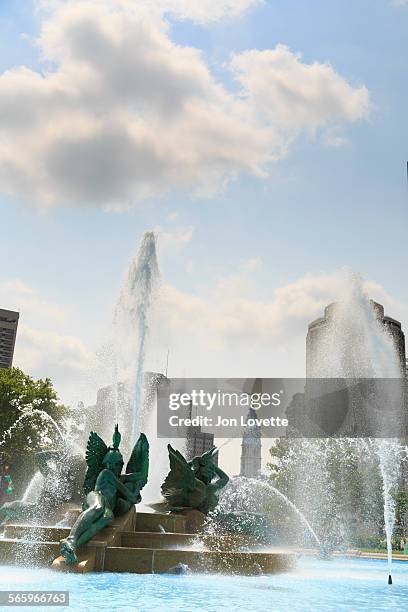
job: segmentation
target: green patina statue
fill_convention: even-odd
[[[229,476],[215,464],[214,457],[218,452],[217,447],[212,449],[188,462],[179,451],[174,449],[169,443],[168,447],[170,466],[170,470],[161,487],[164,503],[150,504],[155,510],[169,510],[175,512],[183,512],[193,510],[197,510],[206,516],[207,523],[205,528],[203,524],[198,530],[213,528],[214,533],[230,533],[251,536],[255,542],[270,542],[273,535],[268,517],[262,514],[249,511],[229,511],[219,510],[218,505],[220,492],[229,482]]]
[[[43,478],[33,493],[35,501],[31,501],[30,496],[26,499],[7,502],[0,508],[0,525],[6,521],[40,521],[44,524],[49,524],[66,503],[78,504],[81,500],[81,491],[85,470],[85,463],[82,457],[77,454],[71,455],[67,449],[61,448],[57,450],[42,451],[35,454],[36,465]]]
[[[140,491],[147,482],[149,461],[149,446],[146,436],[142,433],[134,447],[127,465],[125,474],[121,474],[124,463],[122,455],[119,448],[121,437],[117,424],[113,436],[113,446],[108,448],[102,439],[92,431],[87,444],[86,461],[88,467],[84,484],[84,491],[87,499],[83,505],[84,510],[79,516],[72,528],[68,537],[60,542],[61,553],[67,564],[73,565],[78,563],[76,552],[78,548],[87,542],[99,531],[113,522],[114,517],[122,515],[128,511],[133,505],[141,501]]]
[[[179,451],[174,449],[169,443],[168,447],[170,466],[170,470],[162,485],[161,489],[167,508],[172,511],[198,510],[206,515],[217,507],[220,490],[227,485],[229,478],[214,462],[214,456],[219,451],[215,447],[201,455],[194,458],[188,462]]]

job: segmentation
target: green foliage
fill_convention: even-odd
[[[37,408],[53,414],[55,417],[62,416],[66,413],[66,408],[58,403],[57,395],[49,378],[36,380],[17,368],[0,369],[0,414],[2,418],[2,425],[8,426],[14,421],[15,410],[20,411],[26,408]]]
[[[408,496],[407,492],[403,490],[400,490],[395,493],[394,497],[396,504],[396,521],[397,525],[403,528],[407,525],[408,519]]]
[[[378,535],[357,534],[352,536],[350,540],[350,544],[352,548],[364,549],[371,550],[386,550],[386,540],[384,536]]]
[[[64,417],[68,415],[68,409],[58,402],[58,397],[49,378],[36,380],[17,368],[0,369],[0,453],[2,457],[13,465],[14,481],[16,485],[25,483],[32,473],[34,466],[34,452],[55,446],[59,437],[53,421],[58,425]]]
[[[385,535],[377,535],[357,534],[352,537],[350,541],[350,547],[365,551],[380,552],[387,552],[387,543]],[[392,545],[392,549],[397,552],[400,552],[400,545],[401,537],[393,537],[391,541]]]
[[[288,494],[291,488],[296,482],[296,474],[287,461],[292,451],[291,440],[287,438],[282,438],[276,440],[274,445],[270,449],[270,454],[273,461],[266,466],[269,468],[271,475],[271,480],[273,480],[278,489],[283,493]]]
[[[359,452],[353,442],[329,440],[306,441],[291,439],[281,439],[276,441],[270,450],[272,461],[269,465],[271,480],[280,491],[288,496],[305,515],[316,531],[322,541],[349,543],[359,534],[369,534],[378,539],[378,534],[382,533],[384,525],[382,483],[377,457],[373,454]],[[408,505],[408,498],[399,493],[397,504],[397,523],[400,515],[405,516]],[[382,541],[385,536],[379,536]],[[365,548],[371,547],[366,543]]]

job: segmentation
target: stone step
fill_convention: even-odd
[[[156,535],[160,535],[161,531],[158,525],[162,525],[165,530],[176,535],[182,533],[185,522],[184,517],[176,515],[153,513],[138,513],[135,518],[134,515],[116,518],[112,525],[106,528],[95,536],[93,540],[107,540],[109,544],[119,544],[119,541],[113,542],[110,536],[114,533],[124,530],[128,533],[133,533],[134,527],[139,532],[152,532]],[[69,535],[70,529],[57,527],[38,527],[27,524],[7,524],[4,530],[4,537],[10,539],[16,539],[32,541],[54,542],[58,542]],[[191,537],[187,533],[185,537]]]
[[[214,535],[182,533],[166,533],[144,532],[122,532],[121,537],[121,544],[123,547],[136,548],[169,549],[180,547],[193,547],[198,550],[227,551],[234,551],[247,548],[253,546],[253,542],[250,538],[240,535]]]
[[[232,534],[216,535],[204,533],[198,536],[198,541],[201,542],[204,549],[208,549],[214,551],[219,551],[223,552],[230,551],[239,551],[248,552],[247,549],[249,548],[253,549],[256,544],[251,536],[236,534]]]
[[[57,542],[69,535],[70,529],[68,528],[46,527],[36,527],[32,525],[18,525],[10,524],[5,526],[4,535],[6,538],[27,540],[34,541]]]
[[[185,533],[185,527],[186,519],[183,515],[168,513],[169,514],[156,512],[152,513],[137,512],[136,515],[136,522],[135,531],[140,532],[161,532],[160,525],[164,528],[165,532],[174,533]]]
[[[27,565],[27,563],[36,566],[49,566],[59,552],[59,544],[56,542],[36,542],[30,543],[25,541],[7,538],[0,539],[0,565],[8,564]]]
[[[70,532],[70,528],[36,526],[28,524],[13,524],[5,524],[4,533],[6,538],[30,540],[31,541],[39,541],[58,542],[62,539],[68,536]],[[109,535],[111,530],[133,529],[135,522],[135,512],[130,512],[124,516],[115,518],[114,522],[104,530],[95,536],[98,541],[102,533],[104,538]]]
[[[59,568],[75,572],[98,571],[141,573],[163,573],[171,571],[178,563],[187,564],[192,572],[227,573],[249,575],[266,574],[287,571],[293,567],[296,555],[293,553],[231,552],[191,550],[181,548],[173,549],[118,546],[107,546],[100,542],[95,542],[83,547],[79,556],[80,566]],[[59,542],[35,542],[31,544],[21,540],[9,539],[0,539],[0,564],[32,565],[42,567],[49,567],[54,559],[59,555]],[[172,536],[179,536],[182,534],[166,534]]]
[[[133,548],[148,548],[152,549],[173,548],[182,546],[187,547],[193,545],[197,539],[195,535],[191,534],[177,533],[143,532],[123,532],[121,535],[121,543],[122,547]]]
[[[171,533],[132,531],[124,531],[117,535],[116,528],[109,527],[95,535],[92,541],[106,541],[107,545],[114,546],[121,545],[126,547],[145,548],[174,548],[178,546],[195,546],[210,550],[229,551],[235,551],[252,545],[253,543],[249,538],[239,535],[201,535],[186,533]],[[46,527],[35,527],[31,525],[6,525],[4,533],[5,538],[23,540],[31,542],[58,542],[69,535],[70,530],[66,528]]]
[[[250,575],[269,574],[287,571],[293,567],[295,562],[295,554],[289,553],[233,552],[207,551],[198,551],[183,549],[157,549],[122,547],[108,547],[105,553],[104,570],[111,572],[124,572],[145,574],[150,573],[167,573],[180,563],[187,565],[192,572],[203,573],[223,573],[241,575]]]
[[[59,542],[28,541],[5,538],[0,540],[0,565],[18,565],[40,567],[50,567],[56,558],[59,558],[60,550]],[[80,548],[78,555],[79,563],[79,567],[72,567],[73,571],[89,572],[95,570],[99,571],[103,569],[104,552],[106,548],[106,543],[97,541],[93,541]]]
[[[161,533],[160,524],[166,532],[175,533],[184,533],[185,529],[185,517],[181,515],[160,513],[137,513],[135,518],[134,513],[130,513],[130,516],[118,517],[108,529],[114,528],[120,530],[132,531],[134,528],[137,531]],[[59,527],[39,527],[28,524],[12,524],[5,525],[4,534],[5,538],[56,542],[68,536],[70,529]],[[107,534],[106,529],[102,533]]]

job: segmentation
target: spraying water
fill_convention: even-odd
[[[384,510],[384,520],[387,545],[388,571],[389,578],[387,583],[392,584],[392,537],[394,528],[395,520],[396,503],[392,494],[397,484],[399,475],[399,446],[396,441],[390,440],[377,440],[377,450],[383,486]]]
[[[383,314],[376,304],[370,301],[364,289],[360,276],[353,274],[347,279],[341,301],[328,307],[326,330],[321,334],[312,360],[309,364],[308,376],[331,378],[339,377],[346,378],[401,378],[401,367],[396,347],[390,334],[385,331],[382,321]],[[391,585],[392,545],[391,541],[395,520],[395,504],[392,494],[398,482],[399,466],[399,445],[397,440],[377,440],[374,449],[378,457],[383,487],[385,533],[386,531],[389,577],[389,581]],[[361,441],[360,452],[364,452],[364,441]]]
[[[266,486],[266,487],[281,499],[291,508],[301,521],[311,535],[315,541],[319,549],[321,548],[321,543],[316,533],[305,516],[290,499],[270,483],[262,482],[262,485]]]
[[[34,415],[40,417],[41,421],[50,423],[59,436],[60,440],[64,441],[64,437],[61,430],[58,425],[55,421],[49,414],[42,410],[38,409],[31,409],[31,408],[24,411],[21,415],[6,432],[5,431],[2,438],[0,441],[0,447],[4,444],[7,439],[12,436],[14,431],[20,427],[28,418],[31,422]]]
[[[36,503],[40,497],[40,493],[44,485],[44,478],[40,471],[37,471],[32,478],[26,489],[21,501],[28,503]]]
[[[121,291],[114,315],[115,345],[114,375],[115,411],[117,420],[124,430],[131,433],[131,444],[135,443],[140,426],[142,413],[143,391],[143,377],[145,364],[146,348],[149,330],[149,317],[152,304],[159,281],[159,271],[156,250],[156,238],[153,232],[145,232],[137,256],[131,261],[126,279]],[[119,380],[127,380],[130,406],[123,409],[117,402],[117,384]]]
[[[156,250],[156,237],[153,232],[145,232],[138,253],[132,261],[116,307],[114,319],[115,343],[114,374],[117,380],[126,381],[128,399],[124,402],[118,402],[116,397],[116,420],[123,431],[131,432],[131,436],[123,436],[125,450],[130,451],[142,427],[149,439],[151,459],[148,482],[143,493],[144,500],[156,500],[160,491],[160,486],[168,470],[168,459],[167,442],[182,451],[185,443],[181,440],[165,440],[157,438],[157,409],[156,394],[157,386],[166,377],[161,374],[145,372],[145,366],[149,334],[149,327],[152,307],[157,294],[160,276]],[[114,389],[119,388],[116,381]]]
[[[312,366],[307,373],[307,377],[322,378],[399,378],[401,374],[400,366],[394,343],[391,335],[386,333],[381,321],[381,307],[370,300],[364,289],[361,277],[357,274],[348,274],[344,280],[340,301],[330,305],[326,310],[326,323],[325,330],[321,333],[316,347]]]
[[[251,507],[251,511],[262,512],[264,506],[267,502],[271,494],[277,497],[294,512],[313,539],[316,543],[318,548],[321,549],[321,543],[316,533],[305,516],[289,498],[270,483],[266,481],[240,476],[231,478],[221,495],[218,509],[222,512],[227,512],[245,510]]]
[[[143,491],[143,498],[146,503],[159,501],[161,486],[169,470],[169,456],[167,446],[169,443],[183,454],[185,454],[185,440],[181,438],[158,438],[157,429],[157,393],[158,387],[162,384],[166,385],[168,379],[162,374],[148,372],[145,374],[142,423],[143,430],[146,434],[148,438],[150,446],[150,456],[154,459],[150,462],[149,469],[149,476],[148,481]]]

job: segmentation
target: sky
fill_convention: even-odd
[[[0,246],[0,307],[20,310],[21,316],[14,363],[36,377],[51,377],[63,402],[95,401],[95,354],[103,344],[126,271],[146,230],[157,232],[161,285],[152,319],[147,367],[163,371],[169,349],[169,376],[304,376],[307,323],[321,315],[326,304],[342,296],[344,269],[360,272],[369,295],[385,304],[386,312],[408,326],[407,248],[408,194],[406,178],[408,3],[403,0],[263,0],[42,0],[13,0],[0,4]]]

